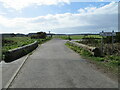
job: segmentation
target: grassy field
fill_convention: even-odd
[[[34,40],[29,37],[9,37],[11,38],[8,37],[3,39],[4,41],[3,40],[3,45],[2,49],[5,51],[19,47],[29,44],[34,42],[36,40]]]
[[[91,38],[89,37],[93,38],[91,37],[96,38],[103,38],[99,35],[87,35],[89,36],[81,35],[70,35],[70,38],[73,40],[78,40],[84,38]],[[65,39],[65,40],[69,39],[69,36],[67,35],[58,35],[60,36],[57,35],[52,37],[57,38]]]
[[[29,37],[7,37],[3,39],[2,42],[2,51],[3,53],[9,50],[20,47],[30,44],[36,41],[38,41],[40,44],[44,42],[50,38],[42,39],[32,39]]]
[[[5,57],[5,56],[8,50],[14,49],[20,47],[30,44],[36,41],[38,41],[39,44],[41,44],[51,39],[50,37],[46,37],[46,39],[32,39],[29,37],[5,37],[7,38],[3,38],[2,41],[2,58],[4,61]]]

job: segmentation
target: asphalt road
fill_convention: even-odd
[[[1,78],[0,80],[2,80],[2,89],[3,88],[7,87],[6,86],[10,81],[10,80],[13,76],[22,63],[23,61],[26,57],[26,56],[23,57],[14,61],[10,63],[5,63],[3,60],[0,64],[1,68],[0,66],[1,70],[0,68],[1,72],[0,76],[2,76],[2,79]]]
[[[11,85],[10,88],[116,88],[118,87],[117,82],[115,82],[113,81],[102,73],[93,68],[92,68],[90,63],[83,59],[76,53],[64,45],[66,41],[58,39],[54,39],[42,45],[31,55],[30,55],[27,61]]]

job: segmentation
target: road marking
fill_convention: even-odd
[[[30,54],[28,54],[20,66],[17,70],[12,77],[8,82],[4,88],[6,90],[7,90],[17,75],[26,61],[28,59],[29,55]]]
[[[16,77],[17,75],[20,71],[23,66],[27,60],[28,58],[31,54],[29,53],[30,54],[26,55],[26,57],[20,66],[17,70],[12,77],[8,82],[4,88],[2,89],[7,90],[8,89]],[[39,47],[41,45],[38,45],[38,46],[36,49],[31,52],[32,53],[36,52],[34,51],[37,50],[38,47],[39,49]]]

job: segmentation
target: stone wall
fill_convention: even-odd
[[[79,43],[72,41],[68,41],[68,43],[74,46],[76,46],[80,48],[82,48],[88,51],[93,55],[98,57],[102,56],[101,50],[100,49],[95,47],[91,47],[87,45]]]
[[[14,49],[10,50],[7,52],[6,52],[4,61],[7,62],[11,62],[29,53],[38,47],[38,43],[36,40],[34,43],[27,45],[25,45],[25,46]]]

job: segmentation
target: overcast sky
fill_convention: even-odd
[[[113,30],[118,31],[118,5],[117,1],[119,0],[91,0],[91,2],[86,0],[75,0],[73,3],[73,0],[69,1],[71,0],[0,0],[0,33],[32,33],[42,31],[46,32],[50,31],[54,33],[77,33],[75,34],[82,33],[98,33],[102,31],[102,30],[107,31],[111,31]]]

